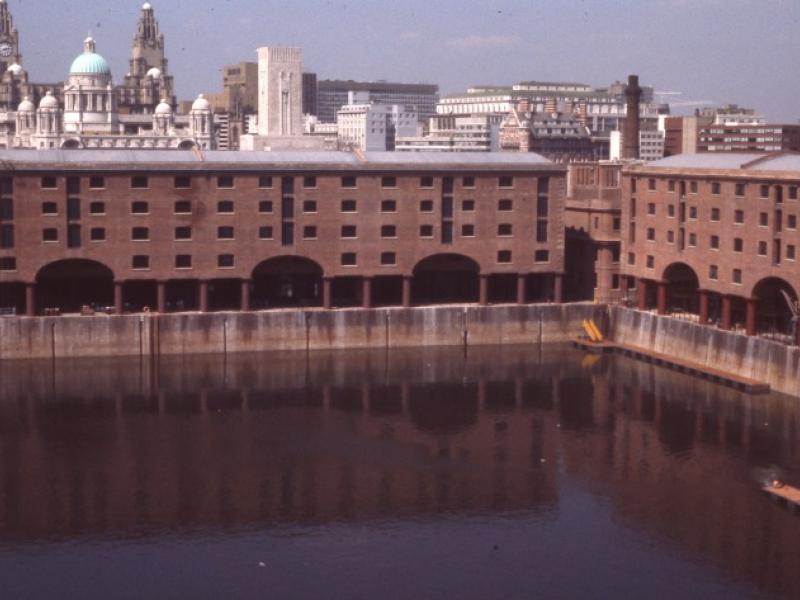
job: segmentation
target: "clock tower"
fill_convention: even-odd
[[[19,35],[17,30],[13,25],[13,20],[6,0],[0,0],[0,72],[5,73],[11,65],[20,65],[22,57],[19,51]]]
[[[126,76],[122,85],[118,88],[119,108],[121,113],[142,114],[152,114],[163,98],[174,108],[176,104],[173,86],[173,78],[168,72],[168,62],[165,56],[165,39],[154,16],[154,9],[149,1],[142,6],[141,12],[133,42],[132,55],[129,65],[129,72]]]

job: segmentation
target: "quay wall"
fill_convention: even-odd
[[[800,349],[757,337],[752,337],[691,322],[626,308],[615,306],[609,309],[609,338],[617,343],[630,345],[662,354],[675,356],[704,366],[769,384],[773,390],[794,396],[800,396]]]
[[[0,360],[20,359],[178,355],[249,352],[438,346],[529,344],[569,341],[582,333],[582,319],[593,319],[603,327],[607,326],[607,306],[588,303],[564,304],[476,306],[455,305],[407,308],[323,310],[319,309],[278,310],[253,312],[157,314],[112,316],[0,317]]]

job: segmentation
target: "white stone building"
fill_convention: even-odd
[[[337,130],[339,145],[341,149],[354,148],[359,148],[364,151],[394,151],[396,138],[417,134],[418,119],[417,113],[410,107],[369,103],[371,104],[351,104],[343,106],[337,113]]]

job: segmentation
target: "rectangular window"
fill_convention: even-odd
[[[651,191],[655,191],[656,189],[656,180],[652,178],[648,179],[648,190]]]
[[[149,228],[145,227],[132,227],[131,239],[134,241],[149,241]]]
[[[789,244],[787,244],[786,249],[786,256],[787,260],[795,260],[796,256],[796,249],[795,245]]]
[[[761,185],[760,188],[760,197],[763,198],[769,198],[769,185]]]
[[[446,196],[442,198],[441,208],[442,218],[449,219],[453,217],[453,204],[454,206],[453,198],[449,196]]]
[[[670,203],[667,207],[667,213],[668,217],[673,218],[675,217],[675,205],[671,204]]]
[[[356,253],[349,252],[341,254],[340,261],[341,266],[357,266],[357,257]]]
[[[650,255],[648,255],[646,259],[646,268],[650,270],[654,269],[654,256]]]
[[[739,209],[736,209],[734,215],[734,220],[736,224],[743,224],[744,222],[744,211]]]
[[[92,228],[90,231],[90,240],[94,242],[106,241],[106,232],[105,228]]]
[[[147,176],[132,176],[131,179],[131,188],[136,189],[145,189],[149,187],[149,182]]]
[[[671,192],[675,192],[676,188],[676,184],[675,180],[669,180],[668,183],[668,191]]]
[[[234,268],[235,264],[235,258],[233,254],[219,254],[217,262],[218,268]]]
[[[710,219],[713,222],[719,222],[720,220],[720,209],[718,208],[711,208]]]
[[[631,193],[636,193],[637,189],[637,179],[632,177],[630,180],[630,187]]]
[[[67,244],[68,248],[78,248],[82,246],[81,237],[81,226],[78,224],[68,224],[67,229]]]
[[[183,226],[181,227],[176,227],[174,234],[174,239],[178,241],[186,241],[192,239],[192,228],[188,226]]]
[[[471,199],[467,199],[462,201],[462,203],[461,207],[463,212],[473,212],[475,209],[475,201]]]
[[[420,226],[420,238],[432,238],[434,235],[434,230],[432,225],[425,224]]]
[[[689,209],[689,219],[694,220],[698,219],[697,218],[698,211],[696,206],[690,206]]]
[[[258,183],[258,187],[261,189],[271,189],[273,186],[273,180],[271,176],[267,176],[261,175],[263,176],[259,176]]]
[[[357,204],[355,200],[341,200],[341,212],[346,213],[353,213],[357,212]]]
[[[691,194],[697,194],[698,190],[698,183],[697,181],[694,181],[690,182],[689,190]]]
[[[787,215],[787,228],[790,229],[796,229],[797,227],[797,216],[793,214],[789,214],[791,215]]]
[[[631,266],[635,265],[635,254],[633,253],[628,253],[628,265],[632,265]]]
[[[273,202],[269,200],[261,200],[258,205],[259,213],[266,214],[271,214],[273,211]]]
[[[536,263],[545,263],[549,262],[549,251],[545,250],[537,250],[534,255],[534,259]]]
[[[10,221],[14,219],[14,207],[12,198],[0,198],[0,220]]]
[[[462,187],[465,188],[475,188],[475,177],[473,176],[464,176],[462,179]]]
[[[713,234],[710,238],[710,248],[713,249],[719,249],[720,240],[719,236]]]
[[[739,253],[743,252],[743,239],[741,238],[734,238],[733,243],[733,251],[735,252],[739,252]]]
[[[498,224],[498,231],[497,236],[512,236],[512,224]]]
[[[420,188],[429,189],[434,187],[434,180],[432,176],[422,176],[420,179]]]
[[[136,255],[132,257],[132,268],[135,270],[146,270],[150,268],[149,256],[145,255]]]
[[[306,188],[316,188],[317,186],[317,180],[316,176],[304,176],[303,181],[303,187]]]
[[[174,188],[179,189],[189,189],[191,186],[191,181],[190,177],[185,175],[179,176],[174,176]]]
[[[259,229],[259,239],[266,240],[273,240],[273,226],[260,226]]]
[[[646,239],[649,241],[655,241],[656,237],[655,230],[654,228],[648,228],[646,232]]]
[[[442,182],[442,194],[453,194],[454,190],[454,177],[443,177]]]
[[[788,190],[788,198],[791,200],[797,200],[798,198],[798,190],[797,186],[790,186]]]
[[[357,229],[355,225],[343,225],[341,228],[341,238],[346,239],[355,239],[357,236]]]
[[[759,225],[765,227],[767,227],[769,223],[768,213],[766,212],[761,212],[759,215]]]
[[[192,214],[192,208],[191,201],[185,200],[178,200],[180,201],[175,201],[174,206],[174,214]]]
[[[652,203],[648,203],[647,207],[647,211],[648,215],[655,215],[656,213],[656,207],[655,203],[650,202]]]
[[[58,208],[56,202],[42,202],[42,215],[52,216],[58,214]]]
[[[15,241],[14,226],[9,224],[2,224],[0,227],[0,248],[7,249],[15,248]]]
[[[42,238],[43,242],[58,242],[58,229],[54,228],[45,228],[43,232]]]
[[[104,177],[100,176],[91,176],[89,179],[89,189],[105,189],[105,181]]]
[[[175,255],[175,269],[188,269],[192,268],[192,255]]]
[[[380,258],[380,264],[383,266],[392,266],[396,265],[396,253],[392,252],[382,252]]]
[[[545,218],[549,216],[549,201],[548,197],[544,196],[539,196],[537,200],[537,217],[541,218]]]
[[[503,264],[512,262],[512,252],[509,250],[500,250],[497,254],[497,262]]]
[[[688,237],[688,245],[691,247],[696,247],[697,243],[696,233],[690,233]]]
[[[303,226],[303,239],[317,239],[317,226]]]
[[[281,177],[281,185],[282,195],[294,195],[294,177]]]
[[[475,237],[475,226],[472,224],[463,224],[461,230],[461,237]]]
[[[17,267],[16,266],[16,257],[0,257],[0,271],[16,271]]]
[[[431,200],[424,200],[420,201],[420,212],[433,212],[433,201]]]
[[[45,176],[41,178],[41,189],[57,189],[57,178],[54,176]]]
[[[447,244],[451,244],[453,241],[453,221],[444,221],[441,225],[441,235],[442,243]]]
[[[341,188],[357,188],[357,178],[354,176],[343,176],[341,179]]]
[[[742,282],[742,273],[741,269],[733,269],[732,272],[732,279],[733,283],[737,284],[741,284]]]
[[[290,219],[294,218],[294,198],[290,196],[284,196],[281,201],[281,215],[284,220]]]
[[[667,242],[670,243],[674,243],[674,231],[670,230],[668,231],[667,232]]]
[[[548,241],[548,221],[544,220],[537,221],[536,234],[536,241],[539,243],[544,243]]]
[[[149,214],[149,203],[142,201],[134,201],[131,206],[131,214]]]
[[[512,200],[508,199],[501,199],[498,203],[498,211],[504,212],[513,211],[513,204]]]
[[[303,213],[317,213],[317,202],[313,200],[305,200],[303,203]]]
[[[396,238],[397,234],[396,225],[382,225],[380,232],[382,238]]]
[[[498,187],[503,188],[514,188],[514,180],[513,176],[500,176],[498,179]]]
[[[612,226],[614,231],[620,231],[621,229],[621,218],[617,217],[614,217],[612,221]]]
[[[230,200],[225,200],[217,202],[217,214],[234,214],[234,202]]]
[[[79,220],[81,216],[81,204],[79,198],[70,197],[67,201],[67,220]]]
[[[95,201],[90,203],[89,209],[91,215],[105,215],[105,202],[99,201]]]
[[[381,211],[385,213],[394,213],[397,209],[397,205],[395,200],[383,200],[381,203]]]
[[[234,188],[234,177],[230,175],[222,175],[217,177],[217,187],[220,189],[230,189]]]
[[[81,186],[80,185],[80,177],[67,177],[67,193],[76,195],[80,193]]]
[[[397,188],[397,178],[394,176],[383,176],[381,179],[381,188]]]
[[[746,189],[746,185],[743,183],[738,183],[736,184],[735,185],[735,194],[737,197],[741,197],[745,196]]]
[[[711,191],[712,195],[720,195],[721,191],[721,184],[718,182],[712,182],[711,185]]]
[[[716,265],[710,265],[709,268],[709,278],[712,280],[717,280],[718,278],[718,266]]]
[[[234,240],[234,227],[230,226],[219,226],[217,233],[217,240]]]
[[[767,242],[763,241],[759,241],[761,242],[758,242],[758,254],[761,256],[767,256],[767,251],[768,247]]]

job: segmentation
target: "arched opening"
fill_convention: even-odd
[[[39,310],[47,308],[58,308],[62,313],[79,312],[85,305],[94,309],[106,309],[114,305],[114,274],[109,268],[98,262],[85,259],[67,259],[48,264],[39,271],[36,278],[37,287],[36,292],[37,306]]]
[[[155,310],[157,306],[157,282],[149,280],[132,280],[124,282],[122,286],[123,300],[123,308],[124,312],[141,312],[146,308],[149,310]]]
[[[262,261],[253,271],[253,281],[251,306],[255,309],[307,306],[320,306],[322,302],[322,286],[323,270],[321,266],[312,260],[296,256],[283,256]]]
[[[61,149],[79,149],[82,147],[80,141],[76,139],[69,139],[64,141],[61,145]]]
[[[794,312],[797,308],[798,297],[793,287],[783,279],[771,277],[759,281],[753,289],[753,297],[757,300],[756,313],[756,330],[760,333],[768,333],[794,335],[794,329],[796,325],[794,321]]]
[[[667,267],[664,272],[663,278],[666,282],[666,308],[669,313],[688,313],[697,314],[699,310],[699,280],[693,269],[684,263],[674,263]]]
[[[192,150],[195,146],[196,145],[194,141],[190,140],[185,140],[181,142],[180,143],[178,147],[179,150]]]
[[[413,271],[412,288],[412,302],[419,304],[467,303],[477,302],[479,298],[479,265],[473,260],[465,256],[456,254],[439,254],[424,259],[417,264]]]

